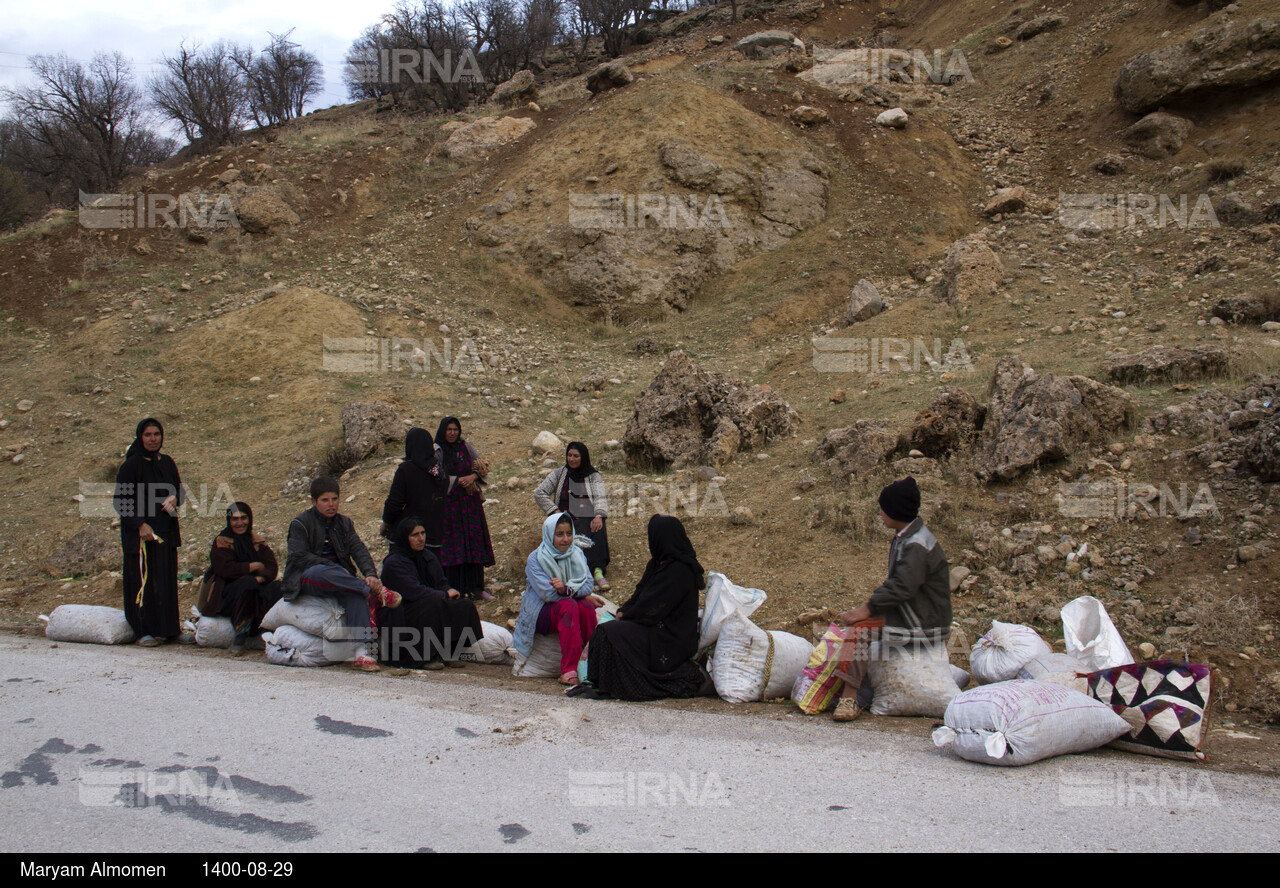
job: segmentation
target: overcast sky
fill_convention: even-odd
[[[352,41],[367,27],[393,8],[395,0],[255,0],[184,0],[180,3],[134,0],[129,4],[64,0],[47,3],[27,1],[6,3],[0,33],[0,87],[12,87],[32,81],[25,64],[29,55],[62,53],[87,63],[98,52],[119,51],[132,60],[135,75],[142,85],[158,67],[157,62],[163,54],[172,55],[183,39],[207,45],[222,39],[261,49],[269,40],[268,32],[281,33],[293,28],[292,41],[322,60],[325,82],[322,94],[307,106],[308,111],[348,101],[341,79],[341,62]]]

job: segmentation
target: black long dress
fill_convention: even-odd
[[[474,603],[466,598],[451,599],[446,595],[450,585],[438,560],[430,550],[414,552],[407,541],[409,533],[424,522],[412,516],[399,522],[394,532],[391,551],[383,563],[381,579],[385,587],[401,594],[404,601],[396,608],[379,608],[377,616],[382,649],[379,655],[384,662],[411,668],[433,660],[457,660],[463,648],[470,646],[483,637],[483,627]]]
[[[435,445],[429,432],[421,428],[413,428],[407,433],[405,442],[406,458],[396,469],[388,495],[384,503],[382,518],[388,536],[403,518],[412,516],[420,520],[427,534],[426,547],[438,552],[443,542],[444,530],[444,502],[448,487],[448,476],[438,460]]]
[[[177,578],[178,552],[181,542],[178,518],[161,509],[161,503],[169,496],[175,496],[179,506],[185,500],[180,477],[173,459],[159,451],[147,452],[140,438],[145,428],[153,425],[160,429],[163,443],[163,428],[157,420],[149,417],[138,425],[135,438],[117,475],[113,505],[121,520],[121,537],[123,557],[123,602],[126,619],[138,637],[174,638],[180,634]],[[145,522],[159,540],[142,541],[138,530]]]
[[[650,519],[648,530],[651,559],[631,599],[620,608],[618,620],[601,624],[590,639],[587,679],[595,689],[622,700],[646,700],[698,696],[706,678],[704,670],[691,660],[698,650],[698,590],[704,586],[703,572],[681,523],[675,517],[659,515]]]

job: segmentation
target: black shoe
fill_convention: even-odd
[[[591,685],[585,682],[581,682],[568,688],[564,692],[565,697],[582,697],[586,699],[599,700],[610,699],[611,695],[596,689]]]

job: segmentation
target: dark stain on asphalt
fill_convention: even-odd
[[[590,825],[582,823],[573,823],[572,827],[576,835],[583,835],[589,832],[591,828]]]
[[[392,732],[377,728],[359,725],[347,722],[332,719],[323,715],[315,717],[315,724],[318,729],[327,733],[362,738],[376,738],[392,736]]]
[[[181,798],[175,799],[163,794],[151,798],[139,790],[138,783],[122,785],[119,798],[125,803],[125,807],[140,808],[156,807],[166,814],[177,813],[207,825],[249,834],[266,833],[279,840],[291,843],[306,841],[321,835],[319,829],[307,822],[274,821],[251,813],[234,814],[200,804],[191,804],[189,800]]]
[[[503,837],[505,844],[514,844],[531,834],[531,832],[518,823],[501,825],[498,830]]]
[[[93,766],[97,766],[109,768],[117,768],[140,769],[144,767],[143,763],[133,760],[127,760],[115,758],[93,760],[90,764]]]
[[[223,776],[216,767],[203,766],[192,769],[203,776],[206,786],[215,788],[220,782],[229,780],[231,788],[238,793],[244,793],[273,802],[294,803],[308,801],[311,797],[285,785],[270,784],[240,775]]]
[[[475,738],[479,736],[478,734],[463,727],[455,727],[455,733],[465,738]]]
[[[836,805],[831,805],[826,809],[829,811],[837,811],[848,810],[848,806]]]
[[[96,744],[90,743],[76,751],[80,754],[93,754],[103,752],[102,748]]]
[[[424,846],[417,849],[414,853],[429,853],[433,854],[436,853],[433,848],[428,847]]]
[[[52,767],[52,761],[41,752],[37,751],[29,755],[21,762],[16,770],[7,771],[0,776],[0,787],[5,789],[25,785],[26,780],[30,780],[37,785],[58,785],[58,778]]]
[[[76,748],[72,745],[67,743],[60,738],[50,738],[37,752],[53,754],[60,754],[74,752]]]
[[[16,722],[19,724],[29,724],[34,723],[35,720],[32,716],[27,718],[21,719]]]

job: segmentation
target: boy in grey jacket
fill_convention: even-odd
[[[376,660],[368,654],[368,643],[374,639],[369,607],[371,603],[393,608],[400,604],[400,594],[383,588],[370,554],[356,532],[352,520],[338,513],[340,487],[336,479],[325,477],[313,480],[310,491],[313,507],[293,519],[289,527],[287,557],[282,583],[286,600],[292,600],[302,593],[333,599],[344,607],[348,644],[332,651],[326,642],[326,655],[333,659],[350,659],[357,671],[379,672]]]
[[[920,490],[911,476],[884,487],[879,497],[881,522],[896,532],[890,547],[888,577],[872,594],[865,605],[839,616],[848,625],[871,620],[884,621],[879,633],[886,646],[945,644],[949,634],[952,617],[949,565],[940,545],[919,516]],[[849,673],[853,681],[847,681],[833,717],[838,721],[852,721],[860,715],[859,691],[865,684],[865,654]],[[869,704],[868,694],[864,693],[861,698]]]

